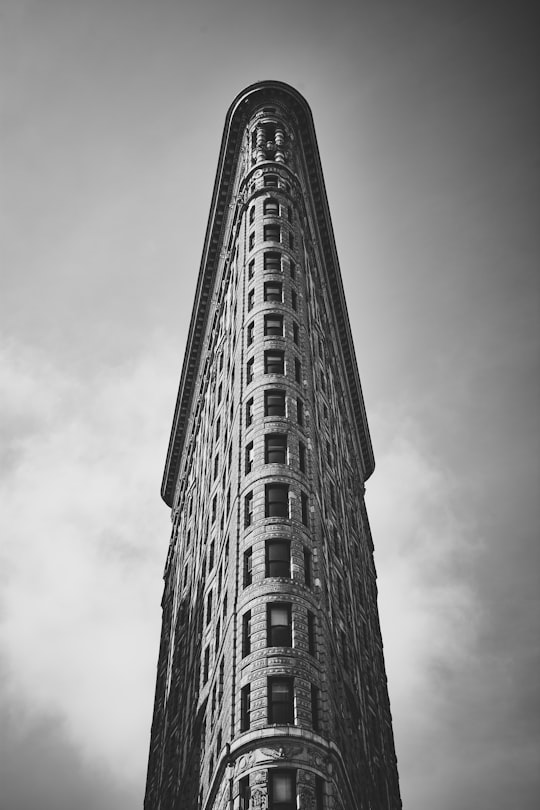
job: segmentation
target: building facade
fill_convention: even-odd
[[[301,94],[279,82],[261,82],[247,88],[234,101],[227,115],[161,494],[172,511],[172,534],[164,573],[163,620],[144,810],[298,810],[396,810],[401,807],[378,612],[373,547],[364,501],[364,483],[375,467],[311,112]]]

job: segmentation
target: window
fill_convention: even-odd
[[[294,235],[291,231],[291,233],[289,233],[289,246],[292,251],[294,248]]]
[[[245,657],[249,655],[251,651],[251,611],[247,611],[242,618],[242,657]]]
[[[239,783],[239,799],[240,803],[239,810],[249,810],[249,807],[251,799],[251,793],[249,781],[249,776],[241,779]]]
[[[250,727],[250,686],[249,684],[241,688],[241,714],[240,731],[248,731]]]
[[[309,522],[309,514],[308,497],[306,493],[302,492],[301,495],[301,515],[302,523],[307,526]]]
[[[279,204],[277,200],[273,198],[267,198],[263,204],[263,213],[266,214],[279,215]]]
[[[320,727],[319,718],[319,690],[316,686],[312,684],[311,687],[311,712],[312,726],[315,731],[319,731]]]
[[[281,229],[279,225],[265,225],[263,231],[263,235],[264,241],[272,241],[279,242],[281,239]]]
[[[301,363],[299,359],[295,357],[295,381],[300,384],[301,382],[302,371],[301,368]]]
[[[297,308],[297,295],[295,290],[291,290],[291,304],[292,307],[296,312]]]
[[[269,770],[269,791],[270,797],[269,810],[296,810],[297,805],[296,796],[296,771],[291,769]]]
[[[253,516],[253,492],[251,491],[246,494],[245,499],[245,511],[244,518],[245,516],[244,525],[247,527],[252,524]]]
[[[285,392],[281,390],[277,390],[266,390],[264,394],[264,416],[285,416]]]
[[[255,234],[253,231],[249,236],[249,250],[251,250],[254,248],[255,240]]]
[[[254,401],[251,397],[246,403],[246,426],[248,427],[252,424],[253,418],[253,407]]]
[[[306,472],[306,447],[304,443],[300,441],[299,444],[299,468],[302,473]]]
[[[249,214],[249,223],[252,224],[253,224],[255,216],[255,208],[253,205],[250,209]]]
[[[252,584],[252,568],[253,556],[252,549],[251,547],[244,552],[243,563],[243,586],[244,588]]]
[[[312,556],[311,552],[308,548],[304,547],[303,553],[304,563],[304,575],[305,585],[310,588],[312,581]]]
[[[283,316],[274,314],[269,315],[264,315],[264,336],[283,336]]]
[[[248,280],[252,280],[254,278],[255,268],[255,260],[253,259],[249,262],[248,267]]]
[[[310,655],[315,656],[316,652],[315,622],[315,617],[313,613],[308,610],[307,613],[307,621],[308,643],[308,651]]]
[[[252,310],[254,306],[255,296],[255,290],[251,289],[248,293],[247,303],[247,307],[248,311]]]
[[[324,781],[322,777],[316,775],[315,780],[315,800],[316,798],[315,810],[323,810],[324,806]]]
[[[278,179],[276,175],[274,175],[266,174],[264,178],[264,186],[267,187],[273,187],[277,188],[278,184]]]
[[[280,282],[269,281],[264,283],[264,300],[267,301],[278,302],[282,302],[283,298],[282,283]]]
[[[304,422],[304,412],[303,401],[299,398],[297,398],[297,423],[299,426],[303,426]]]
[[[248,324],[247,329],[247,345],[249,346],[253,343],[254,337],[254,329],[255,325],[253,321]]]
[[[272,603],[267,606],[267,646],[272,647],[292,647],[292,631],[291,608],[291,604]]]
[[[289,265],[291,279],[295,280],[296,274],[296,265],[294,261],[290,260]]]
[[[293,688],[293,678],[279,677],[268,678],[268,722],[272,724],[283,724],[294,723]]]
[[[265,511],[266,517],[274,517],[289,518],[289,510],[288,485],[284,484],[273,483],[265,485]]]
[[[245,449],[245,473],[248,474],[252,471],[253,463],[253,454],[254,456],[253,447],[253,442],[249,442]]]
[[[264,370],[265,374],[284,374],[284,352],[282,351],[269,350],[264,352]]]
[[[266,541],[265,558],[265,577],[281,577],[290,578],[290,541],[279,539]]]
[[[286,464],[287,462],[287,434],[265,434],[265,464],[271,463]]]
[[[246,383],[248,384],[252,382],[254,373],[254,358],[252,358],[247,362],[246,367]]]
[[[293,321],[293,339],[295,344],[298,345],[299,343],[299,327],[297,322]]]
[[[276,252],[264,252],[264,270],[268,272],[281,272],[281,254]]]
[[[292,222],[293,220],[293,211],[291,207],[292,206],[288,206],[287,211],[287,217],[289,222]]]

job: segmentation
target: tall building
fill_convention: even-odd
[[[172,534],[164,573],[163,620],[145,802],[145,810],[298,810],[396,810],[401,807],[378,612],[373,547],[364,501],[364,484],[375,466],[313,123],[309,105],[297,91],[282,82],[266,81],[251,85],[235,99],[227,114],[162,487],[162,497],[172,510]]]

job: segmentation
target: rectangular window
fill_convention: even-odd
[[[294,723],[294,716],[293,679],[285,677],[273,677],[268,679],[268,722],[271,724],[290,724]]]
[[[252,224],[253,224],[255,216],[255,208],[253,205],[250,209],[249,216],[249,223]]]
[[[242,618],[242,657],[245,657],[249,655],[251,651],[251,611],[247,611]]]
[[[272,483],[265,486],[265,513],[266,517],[274,517],[289,518],[289,487],[285,484]]]
[[[291,608],[290,604],[272,603],[267,605],[267,646],[272,647],[292,647],[292,631]]]
[[[264,241],[272,241],[279,242],[281,239],[281,229],[279,225],[270,224],[264,226],[263,235]]]
[[[253,464],[254,449],[253,451],[253,442],[249,442],[245,449],[245,474],[249,474],[252,470]]]
[[[291,290],[291,304],[292,307],[296,312],[297,308],[297,295],[295,290]]]
[[[301,495],[301,519],[303,524],[307,526],[309,522],[309,514],[308,497],[306,493],[302,492]]]
[[[247,527],[252,524],[253,516],[253,492],[251,491],[246,494],[245,499],[245,509],[244,518],[245,516],[244,525]]]
[[[272,175],[268,174],[264,176],[264,186],[267,187],[276,187],[277,189],[278,183],[278,179],[276,175]]]
[[[311,589],[312,577],[312,556],[311,552],[308,548],[304,547],[303,553],[304,563],[304,575],[305,585]]]
[[[269,350],[264,352],[264,370],[265,374],[284,374],[284,351]]]
[[[298,323],[294,321],[293,324],[293,340],[296,345],[299,345],[299,328]]]
[[[252,549],[251,547],[244,552],[243,563],[243,586],[244,588],[252,584],[252,566],[253,558]]]
[[[293,220],[293,211],[291,206],[288,206],[287,209],[287,217],[289,222],[292,222]]]
[[[250,726],[250,686],[249,684],[241,688],[241,719],[240,730],[245,731],[249,730]]]
[[[300,441],[299,444],[299,468],[301,472],[306,473],[306,447],[304,443]]]
[[[263,262],[264,270],[268,272],[281,272],[281,254],[277,252],[265,252]]]
[[[295,357],[295,381],[300,384],[301,382],[301,378],[302,374],[301,369],[301,363],[299,359]]]
[[[255,270],[255,260],[253,259],[249,262],[248,267],[248,280],[252,280],[254,278]]]
[[[294,248],[294,235],[291,231],[291,233],[289,233],[289,246],[292,251]]]
[[[285,392],[281,390],[274,390],[266,390],[264,394],[264,405],[265,409],[264,414],[266,416],[285,416]]]
[[[249,781],[249,776],[248,776],[241,779],[239,783],[239,810],[249,810],[251,799],[251,793]]]
[[[290,276],[293,281],[296,277],[296,265],[294,261],[290,260],[289,263]]]
[[[287,434],[265,434],[265,464],[271,463],[286,464],[287,462]]]
[[[297,805],[296,788],[296,771],[291,769],[269,770],[269,810],[296,810]]]
[[[283,316],[274,314],[264,315],[264,336],[276,336],[283,337]]]
[[[322,777],[316,775],[315,780],[315,797],[316,801],[315,806],[315,810],[324,810],[324,781]]]
[[[320,731],[319,714],[319,691],[317,687],[312,684],[311,687],[311,712],[312,726],[314,731]]]
[[[299,426],[303,426],[304,422],[304,410],[303,401],[299,398],[297,398],[297,423]]]
[[[282,283],[280,282],[269,281],[264,283],[264,300],[274,302],[283,302],[283,292]]]
[[[248,427],[252,424],[253,418],[253,407],[254,401],[251,397],[246,403],[246,426]]]
[[[279,204],[277,200],[273,198],[267,198],[263,204],[263,213],[266,215],[270,214],[273,215],[279,215]]]
[[[279,539],[266,540],[265,557],[265,577],[281,577],[290,578],[290,541]]]
[[[247,361],[246,368],[246,383],[248,384],[252,382],[254,374],[254,358],[252,358]]]
[[[247,345],[249,346],[253,343],[254,339],[254,329],[255,325],[253,320],[248,324],[247,329]]]
[[[254,248],[255,240],[255,234],[253,231],[249,236],[249,250],[251,250]]]
[[[315,620],[315,616],[312,612],[308,610],[307,613],[307,620],[308,642],[308,651],[310,655],[315,656],[316,652]]]
[[[255,296],[255,291],[256,290],[252,289],[248,291],[247,306],[248,311],[252,310],[254,306]]]

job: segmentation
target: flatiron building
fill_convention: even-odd
[[[172,511],[172,533],[164,572],[163,617],[144,809],[150,810],[397,810],[401,805],[378,611],[373,546],[364,500],[365,483],[375,466],[311,111],[303,97],[291,86],[264,80],[239,93],[227,113],[162,486],[162,497]]]

